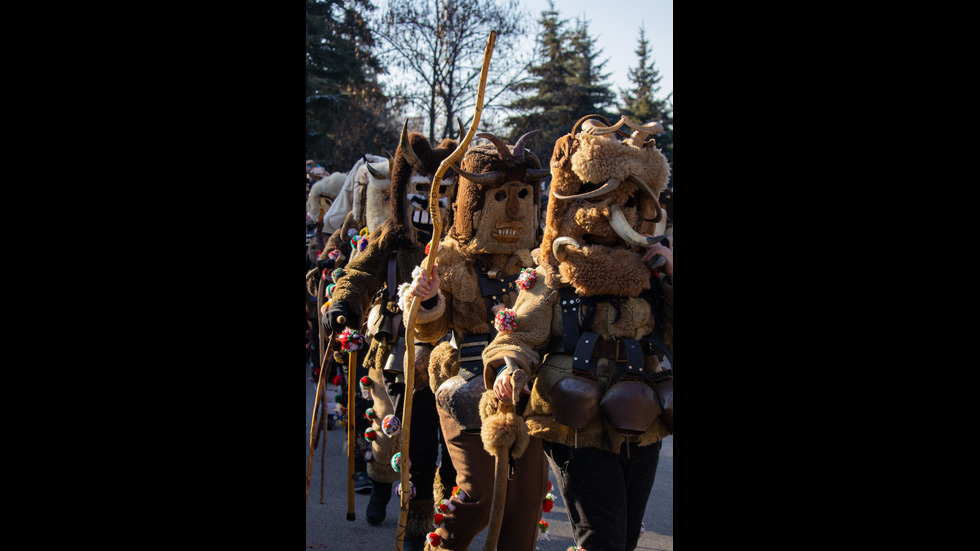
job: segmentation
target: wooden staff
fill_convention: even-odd
[[[415,354],[414,331],[415,319],[421,303],[420,297],[413,295],[409,311],[405,317],[406,366],[405,371],[405,391],[402,421],[402,456],[404,466],[401,470],[400,516],[396,536],[396,551],[401,551],[406,530],[410,496],[410,479],[409,458],[412,401],[414,388]],[[442,222],[439,210],[439,187],[442,177],[453,163],[462,156],[476,132],[480,120],[489,64],[497,32],[491,29],[486,45],[473,121],[469,130],[459,145],[439,166],[434,176],[429,197],[429,207],[430,217],[433,228],[428,254],[424,262],[423,273],[430,274],[436,260],[442,228]]]
[[[313,415],[311,421],[308,469],[306,480],[306,502],[308,506],[308,497],[314,451],[314,443],[316,435],[318,412],[321,402],[321,395],[324,394],[322,385],[325,369],[324,363],[329,355],[325,354],[323,350],[323,330],[320,311],[324,294],[325,285],[323,280],[321,279],[318,286],[317,297],[317,316],[320,327],[319,331],[320,347],[320,368],[318,376]],[[332,333],[331,338],[328,342],[332,342]]]
[[[354,429],[355,421],[354,396],[356,381],[357,351],[358,350],[354,349],[349,352],[348,376],[347,416],[348,460],[348,502],[347,521],[355,521],[354,502],[354,465],[355,443]]]
[[[510,404],[500,401],[498,410],[493,421],[489,419],[484,420],[485,430],[481,433],[485,449],[495,457],[495,480],[490,514],[483,551],[496,551],[506,502],[509,460],[512,454],[515,458],[523,454],[526,447],[527,430],[522,418],[511,415],[520,399],[522,390],[528,381],[527,373],[514,365],[510,357],[504,357],[506,364],[511,371],[512,395]],[[487,433],[495,433],[493,441],[489,441]],[[510,427],[510,430],[500,430],[505,427]],[[522,435],[524,440],[520,442]]]

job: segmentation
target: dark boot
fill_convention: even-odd
[[[365,516],[368,523],[373,525],[377,525],[383,522],[386,517],[386,508],[391,497],[392,493],[392,483],[380,483],[371,479],[371,493]]]
[[[426,541],[425,537],[418,536],[410,537],[405,535],[403,543],[402,551],[424,551],[425,547]]]

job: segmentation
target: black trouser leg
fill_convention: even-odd
[[[621,453],[616,454],[595,448],[575,448],[544,441],[544,450],[558,483],[558,489],[566,505],[576,544],[590,551],[632,551],[636,547],[645,510],[654,481],[662,442],[641,447],[631,443],[628,453],[624,444]]]

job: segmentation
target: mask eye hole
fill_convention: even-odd
[[[624,206],[625,207],[629,208],[630,207],[634,207],[636,204],[636,202],[632,196],[629,196]]]
[[[501,202],[507,199],[507,194],[506,190],[500,189],[495,193],[494,198],[496,201]]]
[[[518,198],[523,199],[528,195],[528,193],[527,189],[521,189],[518,193]]]
[[[416,191],[419,193],[423,193],[429,191],[431,188],[431,186],[423,183],[417,183],[416,186]]]

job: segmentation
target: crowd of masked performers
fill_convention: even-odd
[[[371,494],[364,517],[371,526],[383,523],[391,496],[410,491],[402,550],[466,549],[483,529],[501,551],[532,551],[546,524],[541,519],[554,497],[549,481],[549,468],[565,503],[577,550],[620,551],[635,549],[657,470],[662,440],[672,434],[672,190],[668,188],[669,164],[653,140],[661,125],[622,117],[615,124],[597,114],[583,117],[554,144],[540,144],[554,154],[544,164],[528,148],[537,132],[529,129],[512,144],[482,132],[437,183],[441,235],[434,241],[429,197],[440,165],[464,138],[435,143],[403,126],[394,155],[364,155],[348,173],[313,173],[316,163],[307,162],[309,189],[306,211],[315,230],[309,240],[307,285],[313,382],[318,379],[322,354],[330,354],[337,382],[356,381],[353,413],[338,403],[338,410],[355,426],[354,474],[359,492]],[[346,339],[357,338],[356,377],[349,378]],[[410,420],[407,462],[402,456],[405,418]],[[431,243],[438,243],[433,269],[425,270]],[[418,303],[411,334],[405,333],[413,300]],[[401,488],[404,468],[409,469],[410,488]],[[414,365],[407,365],[407,346],[414,346]]]

